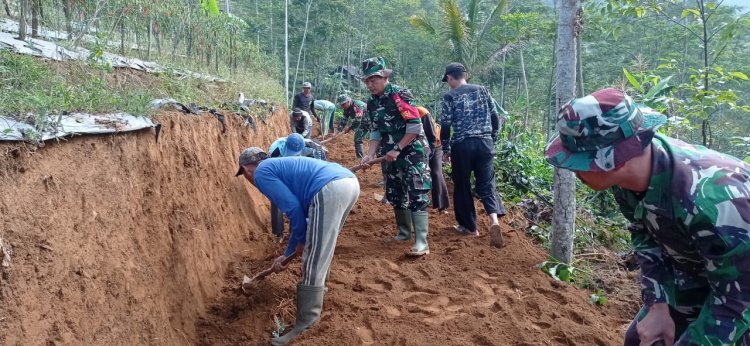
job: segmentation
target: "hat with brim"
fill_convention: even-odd
[[[263,150],[257,147],[251,147],[244,149],[240,155],[239,162],[239,168],[235,176],[239,176],[244,174],[244,165],[248,165],[256,163],[263,160],[267,158],[268,156]]]
[[[642,153],[651,142],[658,128],[667,122],[665,116],[648,107],[636,105],[631,98],[619,90],[610,88],[600,90],[582,98],[574,99],[561,108],[556,126],[559,134],[549,142],[545,151],[545,159],[554,166],[574,171],[593,172],[607,172],[620,167],[626,162]]]
[[[299,156],[305,148],[305,140],[303,136],[298,133],[292,133],[287,137],[285,147],[283,154],[284,157]]]
[[[382,57],[374,57],[362,61],[362,74],[361,79],[365,80],[370,77],[375,76],[387,77],[391,75],[392,70],[387,68],[386,60]]]

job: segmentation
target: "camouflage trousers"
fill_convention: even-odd
[[[668,286],[667,293],[671,300],[668,302],[670,315],[675,325],[675,345],[680,344],[700,344],[712,338],[705,336],[705,331],[699,331],[689,328],[689,325],[700,318],[705,318],[708,316],[700,316],[701,309],[712,303],[707,301],[710,292],[710,288],[706,286],[692,289],[677,289]],[[649,310],[648,306],[643,306],[634,318],[625,334],[624,346],[636,346],[640,345],[640,339],[636,329],[638,321],[641,321],[647,314]],[[735,345],[740,346],[750,346],[750,331],[746,331]],[[734,326],[727,326],[730,333]],[[720,344],[720,341],[714,344]]]
[[[430,174],[430,169],[427,160],[429,156],[424,153],[425,148],[420,145],[415,145],[406,147],[395,161],[385,163],[384,171],[386,199],[396,210],[426,211],[430,203],[429,195],[432,185]]]

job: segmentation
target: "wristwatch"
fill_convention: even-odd
[[[398,143],[394,145],[393,150],[399,152],[402,150],[402,149],[399,144],[400,143]]]

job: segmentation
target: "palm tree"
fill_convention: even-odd
[[[466,9],[466,13],[462,13],[457,0],[439,0],[440,22],[437,26],[430,22],[426,17],[414,15],[409,18],[411,25],[429,34],[440,35],[450,45],[450,59],[461,62],[469,69],[485,61],[487,57],[479,59],[478,52],[483,38],[492,22],[500,16],[507,8],[509,0],[493,0],[492,10],[488,13],[481,10],[481,0],[470,0]]]

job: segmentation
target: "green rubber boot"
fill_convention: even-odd
[[[296,295],[297,307],[296,320],[293,329],[281,336],[270,340],[273,346],[285,345],[314,325],[320,318],[322,310],[323,301],[325,294],[325,287],[306,286],[298,284],[297,287],[297,297]]]
[[[415,237],[415,244],[407,254],[411,256],[421,256],[429,254],[429,247],[427,240],[429,225],[428,211],[418,211],[416,212],[411,212],[411,216],[414,227]]]
[[[404,241],[411,240],[411,236],[413,227],[412,216],[410,210],[404,210],[394,209],[396,222],[398,229],[398,233],[395,239],[400,241]]]

